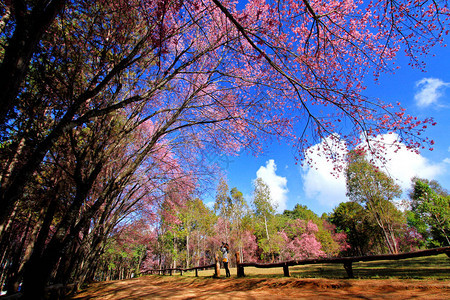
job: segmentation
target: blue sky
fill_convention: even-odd
[[[401,102],[407,113],[422,118],[433,117],[438,124],[427,130],[426,135],[435,141],[434,151],[424,150],[418,155],[402,149],[398,154],[388,153],[390,159],[386,166],[386,170],[405,191],[402,198],[407,199],[407,190],[411,186],[410,179],[415,176],[438,180],[444,188],[450,189],[450,141],[448,137],[450,132],[450,71],[450,47],[435,47],[431,55],[424,57],[426,64],[425,71],[410,68],[407,58],[400,56],[397,60],[397,64],[401,68],[394,74],[383,74],[377,85],[370,80],[366,81],[367,89],[365,95],[379,98],[386,102]],[[331,212],[340,202],[348,200],[345,196],[345,180],[342,176],[337,178],[331,175],[331,165],[320,159],[315,159],[319,169],[305,168],[295,164],[294,151],[290,146],[274,143],[269,144],[266,151],[257,157],[242,152],[239,157],[220,157],[220,164],[225,172],[230,188],[236,187],[243,192],[247,200],[250,201],[253,188],[252,183],[257,177],[263,178],[268,184],[271,189],[272,198],[278,205],[278,210],[291,209],[298,203],[307,206],[320,216],[324,212]]]

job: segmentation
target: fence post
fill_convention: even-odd
[[[344,267],[346,271],[349,278],[354,278],[352,267],[352,262],[350,261],[344,263]]]
[[[287,263],[284,263],[283,268],[284,276],[286,277],[290,277],[289,270]]]
[[[183,269],[180,269],[180,276],[183,276]]]
[[[198,277],[198,269],[195,269],[195,277]]]
[[[244,271],[244,267],[241,265],[240,260],[240,256],[239,252],[236,252],[235,257],[236,255],[236,261],[237,273],[237,277],[245,277]]]
[[[220,263],[219,258],[217,252],[215,255],[215,273],[213,277],[217,278],[220,277]]]

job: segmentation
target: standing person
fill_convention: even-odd
[[[229,245],[226,243],[222,242],[221,251],[223,255],[223,263],[226,273],[226,277],[230,277],[230,272],[228,266],[228,261]]]

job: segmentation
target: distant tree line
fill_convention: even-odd
[[[199,199],[189,200],[187,206],[176,213],[179,223],[174,226],[161,221],[157,238],[148,247],[148,254],[143,264],[144,268],[181,267],[197,266],[212,263],[221,241],[229,242],[233,253],[239,252],[241,260],[249,262],[255,261],[270,262],[309,258],[343,256],[359,256],[413,251],[419,249],[449,246],[450,226],[450,196],[437,182],[413,177],[410,199],[399,202],[394,202],[401,194],[401,189],[386,173],[369,162],[364,151],[354,151],[349,154],[349,163],[346,169],[347,183],[347,191],[350,201],[341,203],[329,214],[324,214],[320,217],[303,205],[297,204],[293,210],[285,210],[282,214],[276,213],[267,185],[259,177],[254,183],[254,191],[250,205],[245,200],[237,188],[229,189],[225,180],[221,180],[218,186],[213,210],[208,208]]]

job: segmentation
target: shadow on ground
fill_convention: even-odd
[[[450,282],[446,280],[381,279],[369,280],[327,279],[277,278],[221,278],[217,279],[211,278],[185,278],[178,276],[146,276],[128,280],[92,284],[87,289],[67,299],[75,300],[100,299],[128,299],[132,300],[143,299],[216,299],[262,299],[333,299],[353,299],[357,298],[370,299],[450,299]]]

